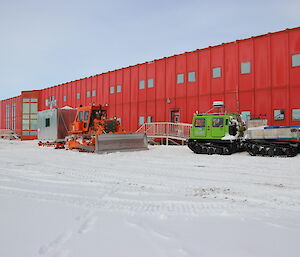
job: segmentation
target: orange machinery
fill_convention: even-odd
[[[116,117],[109,119],[107,117],[108,106],[96,105],[78,107],[75,120],[71,125],[71,130],[69,131],[69,135],[66,139],[66,148],[71,150],[73,149],[77,149],[81,151],[94,152],[100,153],[103,152],[126,151],[131,150],[143,150],[148,149],[146,135],[141,133],[126,133],[121,127],[119,122]]]
[[[96,139],[95,137],[96,135],[112,133],[116,133],[120,132],[120,125],[119,121],[115,118],[111,119],[107,119],[108,106],[94,105],[81,107],[77,108],[77,113],[75,121],[71,125],[71,129],[69,132],[70,136],[68,136],[66,142],[68,150],[77,149],[90,152],[95,150]]]

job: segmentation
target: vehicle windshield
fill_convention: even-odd
[[[224,125],[224,119],[222,118],[215,118],[211,121],[213,121],[213,125],[211,126],[216,127],[223,127]]]
[[[82,118],[83,114],[83,111],[80,111],[78,114],[78,120],[81,121],[82,121],[82,120],[83,116]]]
[[[195,125],[194,123],[195,127],[205,127],[205,118],[197,118],[195,121]]]
[[[87,121],[89,116],[89,111],[85,111],[84,114],[84,120]]]

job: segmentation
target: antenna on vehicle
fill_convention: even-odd
[[[214,101],[213,104],[214,108],[225,108],[224,103],[223,101]]]
[[[214,101],[213,103],[213,107],[208,111],[204,114],[206,114],[210,112],[216,108],[216,109],[220,109],[223,108],[230,113],[235,113],[233,112],[225,106],[223,101]]]

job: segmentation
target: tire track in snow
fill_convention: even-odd
[[[228,214],[241,214],[247,212],[251,212],[249,206],[238,203],[233,203],[229,201],[201,201],[179,200],[140,200],[124,199],[108,196],[100,197],[85,197],[81,195],[71,194],[62,194],[50,192],[45,192],[21,189],[20,188],[6,187],[0,186],[0,193],[3,194],[13,195],[17,197],[24,198],[35,199],[43,201],[53,201],[71,205],[73,206],[95,210],[122,211],[132,214],[139,213],[150,215],[183,215],[187,216],[216,215],[223,215],[225,209]],[[257,209],[252,210],[257,214]]]

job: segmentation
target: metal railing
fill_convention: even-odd
[[[146,133],[147,137],[152,139],[159,138],[166,139],[166,145],[167,143],[168,145],[169,141],[176,142],[173,140],[178,140],[182,141],[182,144],[189,138],[190,134],[190,128],[193,126],[190,124],[182,123],[160,122],[156,122],[154,123],[145,123],[135,132]]]
[[[16,130],[6,129],[0,129],[0,139],[5,139],[14,140],[19,139],[19,136]]]

